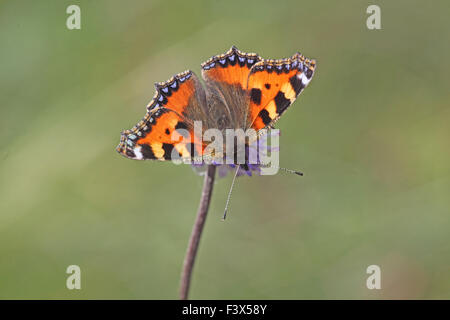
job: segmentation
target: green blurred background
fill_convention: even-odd
[[[128,160],[114,151],[122,130],[131,128],[145,114],[145,106],[154,94],[153,82],[163,81],[188,68],[200,74],[200,63],[234,45],[243,51],[256,52],[266,58],[284,58],[298,51],[319,62],[313,82],[276,126],[282,130],[280,165],[304,171],[304,178],[288,175],[238,178],[227,222],[220,221],[232,176],[217,181],[193,276],[191,297],[196,299],[429,298],[450,298],[450,110],[449,23],[450,3],[446,1],[201,1],[71,1],[1,1],[0,11],[0,298],[176,299],[182,263],[198,204],[203,179],[188,166]],[[82,290],[67,290],[65,269],[73,263],[82,267]],[[381,290],[366,289],[366,267],[379,264],[382,274]],[[81,8],[81,30],[66,29],[66,7],[77,3]],[[368,30],[366,9],[371,3],[380,5],[382,30]]]

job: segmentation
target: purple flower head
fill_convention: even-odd
[[[279,147],[271,146],[268,142],[268,134],[272,137],[281,135],[279,130],[269,130],[267,134],[259,136],[257,140],[246,147],[245,151],[248,158],[245,164],[240,164],[240,169],[237,176],[252,176],[253,174],[260,175],[262,166],[266,165],[266,163],[262,163],[261,158],[265,158],[269,153],[279,152]],[[234,173],[238,164],[232,164],[233,160],[229,155],[220,163],[212,161],[212,164],[216,165],[219,177],[225,177],[230,172]],[[208,164],[204,163],[198,164],[192,164],[192,167],[197,174],[204,175]]]

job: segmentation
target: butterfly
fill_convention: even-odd
[[[309,84],[314,74],[316,66],[315,60],[311,60],[298,53],[289,58],[276,60],[262,58],[254,53],[245,53],[232,46],[226,53],[212,57],[200,65],[204,86],[194,72],[189,70],[178,74],[165,82],[155,84],[156,92],[152,100],[147,106],[147,113],[132,129],[122,132],[120,142],[116,149],[121,154],[128,158],[140,160],[173,160],[174,156],[184,159],[194,159],[211,157],[206,144],[200,136],[207,130],[213,128],[223,131],[227,129],[252,129],[259,133],[262,129],[272,128],[274,124]],[[200,121],[202,125],[202,132],[194,131],[195,121]],[[220,153],[220,158],[227,155]]]

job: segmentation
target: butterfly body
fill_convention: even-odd
[[[218,129],[223,135],[225,140],[227,129],[240,129],[244,131],[252,128],[257,135],[262,129],[271,127],[287,109],[312,79],[315,69],[315,61],[306,58],[298,53],[288,59],[266,60],[253,53],[243,53],[234,46],[224,54],[215,56],[202,64],[202,77],[206,85],[204,87],[193,71],[186,71],[175,76],[163,83],[156,83],[156,94],[147,107],[147,112],[143,119],[131,129],[123,132],[117,151],[129,158],[140,160],[173,160],[174,155],[182,159],[202,159],[218,157],[234,157],[236,150],[221,153],[211,154],[207,147],[208,142],[202,139],[202,135],[210,129]],[[201,124],[201,129],[196,128],[196,122]],[[247,139],[244,145],[249,145]]]

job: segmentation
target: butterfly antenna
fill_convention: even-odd
[[[231,197],[232,192],[235,182],[237,176],[240,168],[240,166],[238,165],[234,175],[230,189],[228,195],[224,212],[222,220],[224,221],[226,218],[227,213],[229,204]]]
[[[289,169],[281,167],[278,168],[286,172],[295,174],[301,176],[303,176],[303,173],[299,171]]]
[[[277,168],[286,172],[295,174],[301,176],[303,176],[303,173],[299,171],[285,168],[283,167],[275,167],[273,168]],[[268,164],[261,164],[262,167],[270,167],[270,165]]]

